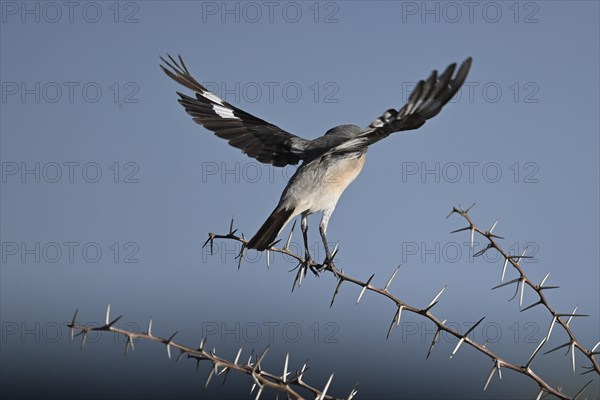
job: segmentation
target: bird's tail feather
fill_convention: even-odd
[[[248,248],[254,249],[262,251],[267,249],[271,243],[273,243],[279,233],[291,218],[293,213],[293,209],[282,209],[276,208],[254,236],[248,243]]]

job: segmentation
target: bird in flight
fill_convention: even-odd
[[[354,125],[340,125],[329,130],[322,136],[312,140],[304,139],[250,114],[230,104],[209,91],[191,76],[181,56],[178,61],[169,56],[169,60],[160,57],[164,64],[160,67],[169,77],[194,92],[195,98],[179,92],[179,102],[192,117],[194,121],[224,139],[232,146],[258,161],[280,167],[302,163],[287,184],[275,209],[247,244],[248,249],[264,250],[269,249],[279,233],[291,219],[301,214],[301,227],[305,248],[305,261],[310,266],[311,258],[308,249],[308,234],[307,215],[323,212],[319,228],[326,255],[325,263],[331,262],[332,256],[328,246],[326,235],[329,220],[342,193],[359,174],[365,162],[368,147],[395,132],[417,129],[429,119],[437,115],[464,83],[471,66],[472,58],[468,58],[462,63],[455,74],[456,64],[450,64],[440,76],[435,69],[426,80],[420,80],[404,106],[398,110],[389,109],[365,128]]]

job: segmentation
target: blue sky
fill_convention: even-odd
[[[251,382],[243,376],[205,389],[190,362],[171,363],[158,346],[139,345],[131,357],[122,358],[122,344],[107,335],[82,351],[68,342],[64,325],[77,307],[84,322],[101,322],[107,303],[131,326],[143,327],[152,316],[156,332],[167,336],[177,330],[179,340],[194,346],[204,334],[223,356],[234,357],[239,345],[247,351],[271,344],[269,367],[280,369],[287,351],[295,369],[308,357],[311,362],[310,381],[323,386],[331,371],[336,371],[331,392],[344,397],[356,383],[363,398],[434,397],[479,398],[492,361],[466,348],[448,362],[455,340],[445,340],[424,360],[434,329],[424,320],[409,314],[387,342],[384,336],[395,309],[369,293],[355,306],[359,288],[343,287],[334,307],[328,307],[336,282],[331,276],[309,277],[298,291],[290,292],[295,264],[277,255],[267,271],[264,254],[253,253],[238,272],[234,242],[218,242],[213,257],[202,246],[209,232],[226,233],[231,217],[239,231],[250,237],[271,212],[293,170],[261,165],[194,123],[176,101],[179,87],[159,70],[159,55],[181,54],[197,79],[233,104],[302,137],[314,138],[340,123],[366,126],[388,108],[401,108],[415,82],[471,55],[474,63],[464,88],[442,112],[417,131],[396,134],[370,148],[363,172],[343,195],[329,224],[328,239],[340,242],[339,267],[362,280],[375,273],[374,283],[382,287],[397,264],[403,264],[392,290],[407,303],[425,306],[443,285],[449,284],[434,312],[463,328],[486,314],[486,326],[474,334],[514,363],[524,364],[546,332],[551,319],[542,309],[520,313],[510,289],[488,290],[499,283],[502,264],[493,254],[473,261],[466,234],[448,234],[464,224],[458,217],[444,218],[453,206],[477,203],[471,214],[484,229],[500,219],[496,229],[511,254],[528,247],[536,259],[523,265],[535,281],[550,272],[549,284],[562,286],[547,297],[559,312],[579,311],[591,317],[572,321],[572,329],[588,349],[599,341],[599,4],[593,1],[475,2],[215,2],[167,1],[49,3],[2,1],[0,30],[1,132],[1,287],[2,352],[0,359],[3,397],[96,398],[116,393],[123,398],[245,397]],[[533,364],[554,385],[573,395],[589,378],[571,373],[569,359],[552,353]],[[502,383],[494,380],[484,395],[494,398],[533,397],[536,385],[517,374],[506,373]],[[322,258],[316,216],[310,218],[310,239],[316,256]],[[38,384],[25,389],[15,382],[25,376]],[[587,395],[599,397],[597,376]],[[295,232],[292,245],[301,250],[299,231]],[[564,338],[557,333],[548,346],[559,345]]]

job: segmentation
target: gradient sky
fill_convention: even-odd
[[[396,134],[370,148],[363,172],[343,195],[329,224],[328,239],[339,244],[338,266],[351,275],[382,286],[398,264],[403,264],[391,290],[410,305],[425,306],[445,284],[449,284],[433,313],[463,330],[486,314],[485,322],[473,337],[515,364],[523,365],[547,331],[551,318],[541,307],[521,314],[510,287],[489,291],[500,282],[502,262],[492,253],[473,261],[466,233],[448,234],[465,225],[458,217],[444,218],[454,206],[476,203],[471,216],[485,229],[500,219],[496,230],[508,252],[519,253],[527,245],[535,259],[522,264],[534,281],[551,272],[548,284],[562,286],[547,295],[558,312],[577,311],[591,316],[573,320],[570,326],[587,349],[600,340],[599,167],[599,5],[598,1],[456,2],[221,2],[161,1],[48,3],[1,1],[0,25],[1,289],[0,395],[4,398],[147,398],[248,397],[251,379],[232,375],[224,386],[215,381],[204,390],[205,364],[197,376],[192,361],[169,362],[160,345],[139,343],[134,353],[123,358],[124,343],[109,334],[91,341],[81,353],[78,344],[69,344],[64,325],[78,307],[81,322],[101,323],[108,303],[126,328],[143,329],[152,316],[155,333],[167,336],[178,330],[178,341],[194,346],[203,335],[221,356],[233,358],[241,345],[245,354],[272,344],[265,368],[279,373],[287,351],[294,370],[309,358],[308,382],[322,387],[333,370],[336,375],[328,393],[345,397],[358,382],[359,398],[532,398],[538,392],[535,383],[507,370],[501,383],[495,377],[485,394],[481,390],[493,362],[465,346],[449,361],[456,340],[444,337],[426,362],[425,356],[434,331],[431,323],[408,313],[387,342],[384,338],[395,308],[369,292],[355,305],[360,289],[344,284],[333,308],[328,307],[336,283],[332,276],[310,277],[292,294],[293,262],[276,255],[267,271],[265,256],[251,251],[239,272],[235,258],[239,245],[217,241],[213,257],[202,246],[209,232],[226,233],[232,216],[239,232],[251,237],[273,209],[294,168],[278,169],[255,162],[193,122],[176,101],[179,87],[159,70],[159,55],[181,54],[197,79],[230,102],[297,135],[313,139],[339,123],[366,126],[388,108],[401,108],[416,81],[472,55],[474,64],[463,90],[440,114],[417,131]],[[572,395],[592,377],[586,396],[600,398],[598,376],[579,376],[585,361],[579,354],[577,374],[570,372],[570,359],[559,352],[537,358],[532,367],[551,383]],[[322,260],[317,215],[309,218],[313,255]],[[557,328],[545,350],[563,343],[567,335]],[[292,248],[301,250],[299,230],[295,231]],[[536,301],[534,294],[526,292],[524,303]]]

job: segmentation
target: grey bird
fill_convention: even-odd
[[[160,58],[167,67],[161,65],[162,70],[175,81],[195,92],[195,98],[178,92],[179,102],[196,123],[200,124],[249,156],[261,162],[280,167],[302,163],[288,183],[275,209],[247,244],[248,249],[269,250],[279,233],[291,219],[301,214],[301,227],[305,248],[305,263],[310,264],[311,258],[308,250],[307,215],[323,212],[319,229],[326,254],[326,263],[333,259],[327,241],[326,234],[329,220],[342,193],[359,174],[365,162],[368,147],[395,132],[417,129],[429,119],[438,114],[464,83],[472,62],[470,57],[463,62],[454,76],[456,64],[450,64],[440,76],[435,69],[426,80],[419,81],[405,105],[398,110],[390,109],[365,128],[354,125],[341,125],[328,130],[324,135],[313,140],[304,139],[252,115],[228,103],[209,91],[192,77],[181,57],[178,62],[168,55],[170,61]]]

